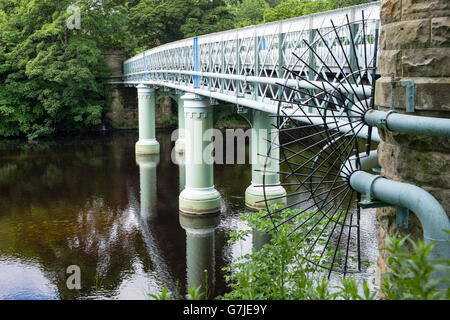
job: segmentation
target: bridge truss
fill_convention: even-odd
[[[318,97],[311,99],[316,89],[322,90],[325,84],[336,82],[336,86],[348,91],[347,87],[351,86],[356,93],[370,93],[374,80],[369,72],[364,79],[356,77],[356,83],[349,84],[348,73],[352,69],[352,65],[376,65],[372,58],[378,56],[374,53],[379,26],[380,2],[372,3],[305,16],[185,39],[156,47],[141,53],[125,61],[123,67],[123,82],[129,85],[146,84],[167,87],[193,93],[213,99],[235,104],[240,108],[245,107],[276,114],[279,105],[289,111],[292,99],[303,100],[316,105],[301,111],[313,114],[318,107],[323,109],[328,102]],[[352,28],[334,28],[350,22]],[[376,133],[371,140],[380,140]],[[364,137],[368,134],[363,130],[360,135]],[[309,89],[306,93],[299,89]],[[300,57],[304,63],[298,63]]]

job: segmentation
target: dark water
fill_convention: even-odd
[[[185,293],[187,283],[186,232],[180,225],[178,213],[178,198],[180,187],[180,167],[171,161],[172,144],[169,132],[158,132],[157,138],[161,145],[160,158],[138,166],[134,150],[138,132],[122,132],[60,138],[29,145],[20,141],[0,141],[0,299],[150,299],[149,294],[158,294],[166,284],[170,291]],[[215,165],[215,185],[221,194],[223,210],[218,227],[208,241],[212,244],[210,255],[204,257],[213,267],[211,297],[227,292],[222,267],[230,264],[233,258],[250,251],[251,243],[245,241],[232,245],[227,244],[230,231],[247,227],[237,218],[244,207],[244,193],[251,180],[251,165]],[[66,282],[68,277],[67,268],[71,265],[79,265],[81,273],[81,290],[68,290]]]

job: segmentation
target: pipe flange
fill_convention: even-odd
[[[366,201],[372,201],[372,191],[373,185],[376,180],[380,178],[385,178],[385,177],[381,175],[377,175],[373,177],[370,180],[369,186],[367,190],[366,191]]]
[[[380,128],[381,128],[388,131],[393,131],[388,128],[388,123],[387,125],[388,118],[391,114],[396,113],[398,112],[394,110],[389,110],[386,114],[384,118],[382,118],[379,120]]]

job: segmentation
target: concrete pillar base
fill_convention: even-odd
[[[179,154],[183,154],[185,151],[185,142],[184,138],[178,138],[175,143],[175,152]]]
[[[179,221],[182,228],[195,234],[201,234],[200,230],[213,230],[219,226],[220,222],[220,214],[214,213],[216,214],[202,215],[200,216],[196,215],[188,214],[180,212],[179,217]]]
[[[147,139],[145,140],[140,140],[136,143],[135,148],[135,150],[136,154],[140,155],[151,154],[159,154],[160,152],[160,146],[157,140],[155,139]]]
[[[220,212],[221,206],[221,198],[220,194],[214,187],[208,188],[190,188],[186,187],[181,193],[179,197],[179,209],[181,213],[195,214],[197,215],[215,213]]]
[[[257,187],[252,184],[245,190],[245,206],[249,209],[254,211],[258,211],[262,209],[266,209],[266,202],[257,202],[264,200],[264,188],[265,190],[265,194],[268,199],[278,197],[278,198],[267,202],[268,205],[277,204],[286,205],[286,190],[281,186],[266,186],[265,188],[261,187]]]

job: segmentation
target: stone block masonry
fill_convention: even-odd
[[[114,128],[136,128],[138,125],[138,102],[137,91],[135,87],[126,87],[122,85],[110,85],[110,106],[105,115],[107,123]],[[156,103],[155,113],[156,119],[156,128],[166,127],[169,123],[173,115],[172,108],[173,101],[168,97],[160,98]],[[123,50],[117,49],[105,52],[104,55],[108,65],[111,69],[111,75],[119,77],[111,80],[117,81],[121,78],[123,62],[125,59],[125,54]]]
[[[413,80],[415,84],[415,115],[450,118],[450,0],[381,0],[381,22],[379,68],[381,78],[376,82],[375,103],[380,110],[388,110],[391,106],[391,90],[394,85],[394,102],[392,106],[397,112],[406,113],[406,88],[399,83],[403,80]],[[378,153],[383,175],[390,179],[414,184],[430,192],[442,205],[448,214],[450,210],[450,143],[449,139],[427,137],[391,132],[379,129],[382,140],[378,147]],[[395,225],[396,207],[377,208],[377,219],[379,223],[379,230],[377,235],[379,247],[386,247],[385,238],[398,232],[402,235],[410,234],[412,239],[417,240],[423,237],[420,223],[414,214],[410,214],[408,229],[400,229]],[[378,260],[378,274],[387,272],[386,260],[388,256],[387,252],[381,251]],[[393,75],[394,83],[390,82]]]

